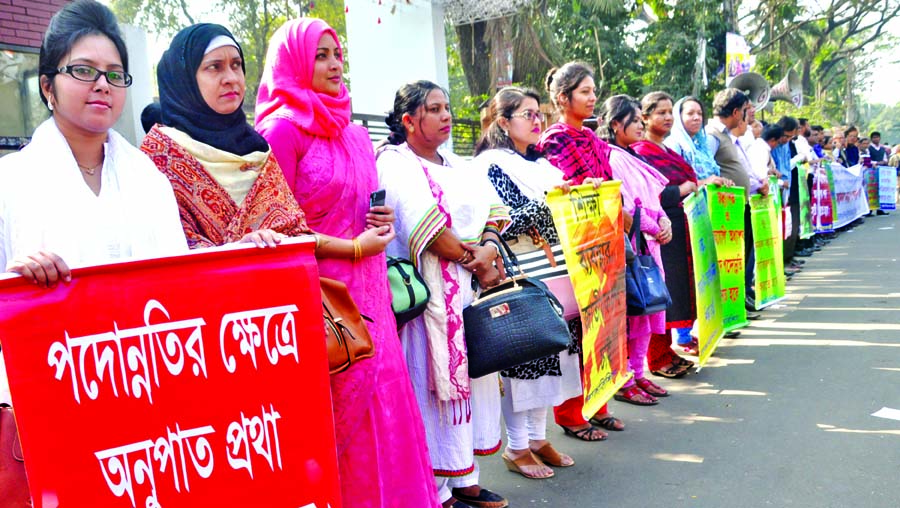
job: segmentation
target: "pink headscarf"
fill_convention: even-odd
[[[302,18],[287,22],[276,31],[271,38],[257,97],[255,122],[258,127],[266,117],[273,116],[286,119],[302,130],[317,136],[336,137],[350,122],[351,112],[350,97],[346,86],[342,83],[339,95],[335,96],[313,91],[311,85],[319,40],[323,34],[330,34],[341,48],[337,33],[323,20],[312,18]]]

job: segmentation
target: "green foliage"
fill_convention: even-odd
[[[644,71],[642,77],[642,91],[663,90],[676,98],[695,94],[708,105],[722,85],[716,73],[725,61],[724,34],[726,30],[721,2],[709,0],[681,0],[670,11],[659,13],[665,15],[657,22],[649,25],[644,31],[646,38],[638,49],[644,60]],[[702,62],[702,67],[698,67],[699,50],[705,41],[706,47],[705,58]],[[704,72],[707,78],[703,80]]]
[[[594,67],[599,98],[620,93],[637,94],[641,89],[639,55],[633,46],[627,43],[629,34],[627,30],[633,19],[631,7],[618,2],[606,2],[601,6],[585,1],[581,4],[568,0],[548,0],[545,5],[546,29],[554,35],[552,44],[546,48],[550,57],[557,66],[572,60],[584,61]],[[544,79],[549,68],[544,68],[542,72],[522,77],[521,81],[538,90],[544,90]]]
[[[274,32],[287,20],[302,16],[316,17],[324,20],[337,31],[342,44],[346,47],[346,28],[343,0],[319,0],[312,2],[302,0],[298,2],[271,0],[219,0],[214,6],[216,11],[228,15],[228,22],[224,24],[232,31],[242,46],[245,60],[247,89],[243,108],[252,115],[269,40]],[[145,29],[148,33],[171,37],[182,28],[196,22],[206,21],[211,12],[189,10],[187,0],[111,0],[111,7],[121,22],[135,24]]]

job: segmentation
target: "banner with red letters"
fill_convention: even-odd
[[[0,335],[31,491],[36,507],[245,507],[336,508],[341,507],[320,292],[312,241],[293,241],[273,249],[239,248],[195,252],[179,257],[128,262],[73,270],[72,282],[43,290],[18,278],[0,280]]]

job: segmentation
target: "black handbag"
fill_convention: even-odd
[[[511,368],[524,363],[556,354],[566,349],[570,341],[568,327],[562,317],[562,305],[543,282],[523,275],[513,252],[505,241],[487,240],[498,245],[508,277],[498,285],[482,292],[471,305],[463,310],[463,315],[468,356],[469,377],[475,378]]]
[[[634,316],[647,315],[666,310],[672,303],[664,278],[661,271],[652,257],[648,252],[645,238],[640,231],[640,219],[641,211],[640,207],[636,207],[632,227],[628,237],[628,244],[637,236],[637,250],[634,260],[626,264],[626,276],[627,316]]]

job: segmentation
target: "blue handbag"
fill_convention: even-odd
[[[654,260],[647,250],[646,240],[640,230],[641,207],[636,207],[632,227],[628,237],[627,243],[631,243],[636,236],[638,240],[634,260],[626,265],[626,288],[627,316],[639,316],[653,314],[667,309],[672,302],[662,273]]]

